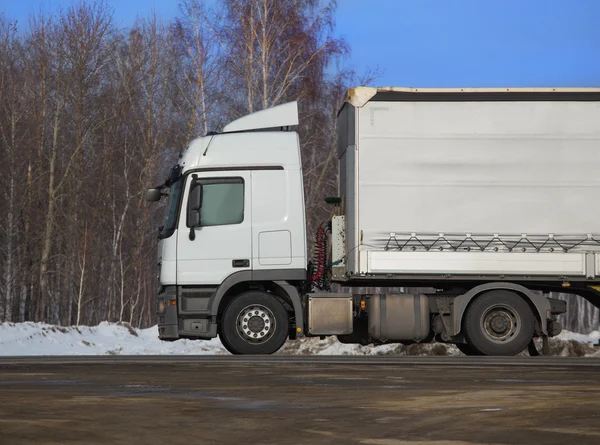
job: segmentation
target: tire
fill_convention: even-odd
[[[476,298],[471,304],[464,315],[463,322],[464,335],[468,345],[482,355],[493,356],[510,356],[517,355],[525,349],[533,338],[535,326],[535,318],[530,307],[518,294],[503,290],[487,292]]]
[[[471,346],[465,343],[457,343],[455,344],[459,351],[465,355],[470,356],[481,356],[482,354]]]
[[[219,334],[222,343],[230,353],[243,355],[256,354],[272,354],[278,351],[287,340],[289,328],[289,316],[282,303],[274,296],[268,293],[259,291],[250,291],[240,295],[230,302],[223,313]]]

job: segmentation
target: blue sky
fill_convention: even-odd
[[[352,50],[351,64],[360,72],[369,67],[378,67],[384,72],[375,83],[379,85],[422,87],[530,87],[537,86],[578,87],[593,86],[600,87],[600,0],[339,0],[337,19],[337,33],[349,40]],[[178,12],[176,0],[108,0],[114,9],[115,17],[122,27],[133,23],[136,14],[145,15],[154,7],[164,19],[173,18]],[[12,17],[26,23],[28,14],[42,6],[47,10],[69,5],[72,0],[0,0],[0,9]]]

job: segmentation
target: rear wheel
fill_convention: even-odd
[[[289,327],[289,319],[287,311],[279,300],[271,294],[258,291],[251,291],[243,294],[232,300],[226,308],[221,319],[220,334],[221,341],[227,350],[233,354],[273,354],[281,348],[287,339]]]
[[[483,355],[495,355],[506,356],[517,355],[526,348],[533,338],[535,325],[535,319],[530,307],[518,294],[503,290],[485,292],[475,299],[465,313],[463,326],[465,338],[469,346]]]

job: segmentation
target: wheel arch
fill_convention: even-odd
[[[249,271],[241,271],[233,274],[223,281],[215,293],[211,303],[211,315],[218,318],[222,313],[227,305],[238,295],[246,291],[258,288],[262,288],[269,291],[287,303],[292,309],[296,327],[296,337],[303,337],[304,329],[304,319],[300,295],[297,289],[290,281],[305,278],[306,271],[302,270],[293,270],[289,271],[264,271],[269,273],[264,273]]]
[[[486,292],[496,290],[504,290],[511,291],[517,294],[527,302],[539,324],[542,335],[547,335],[547,314],[551,307],[550,303],[544,296],[536,294],[525,287],[517,284],[511,283],[495,282],[497,283],[488,283],[474,287],[463,295],[461,295],[454,300],[452,318],[453,322],[450,328],[449,336],[456,336],[461,332],[463,319],[465,313],[470,304],[480,295]]]

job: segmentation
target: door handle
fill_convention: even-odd
[[[250,261],[247,259],[234,259],[236,260],[232,260],[232,267],[237,268],[249,267],[250,265]]]

